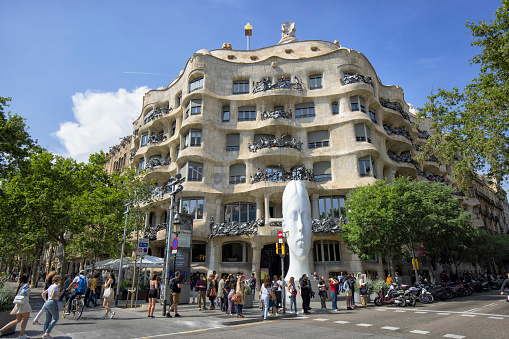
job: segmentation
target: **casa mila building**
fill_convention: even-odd
[[[339,233],[346,220],[344,216],[344,202],[355,187],[374,183],[378,179],[392,180],[398,176],[442,182],[452,185],[451,170],[431,159],[421,167],[413,160],[431,133],[426,122],[417,123],[415,112],[405,101],[402,87],[383,85],[369,61],[362,53],[325,41],[298,41],[295,36],[295,25],[285,22],[279,44],[254,50],[233,50],[228,43],[218,50],[199,50],[189,59],[177,78],[166,87],[151,90],[144,95],[142,112],[134,124],[129,160],[132,166],[149,179],[156,181],[156,202],[151,205],[146,223],[151,255],[163,257],[170,200],[170,195],[165,192],[165,183],[179,172],[185,177],[184,190],[177,195],[178,210],[194,217],[191,262],[192,272],[243,273],[258,276],[281,274],[281,261],[275,250],[282,219],[282,192],[290,179],[300,179],[305,183],[312,208],[313,230],[311,251],[313,270],[327,277],[342,271],[352,273],[362,272],[383,277],[387,268],[382,259],[364,260],[348,251]],[[408,274],[410,268],[400,261],[397,268],[402,275]],[[472,210],[473,204],[459,196],[466,210]]]

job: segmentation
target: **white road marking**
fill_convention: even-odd
[[[427,334],[431,333],[429,331],[417,330],[414,330],[410,331],[410,333],[421,334]]]
[[[320,318],[316,319],[313,320],[317,321],[327,321],[328,319],[323,318]]]
[[[395,310],[394,312],[404,313],[407,311],[403,310]]]
[[[357,326],[364,327],[368,327],[372,326],[372,324],[360,323],[355,325]]]
[[[387,309],[379,308],[375,310],[379,311],[387,311]]]
[[[385,327],[381,327],[381,329],[389,330],[393,331],[398,330],[400,329],[397,327],[383,326]]]
[[[450,313],[438,313],[438,315],[442,315],[447,316],[445,315],[450,315]]]
[[[351,322],[347,321],[334,321],[334,323],[343,324],[347,324]]]
[[[465,338],[465,336],[453,334],[446,334],[442,336],[446,338],[460,339]]]
[[[472,314],[463,314],[460,316],[469,317],[476,317],[476,315]]]
[[[426,314],[429,312],[421,311],[418,311],[413,313],[417,314]]]
[[[496,317],[491,316],[487,318],[491,319],[505,319],[502,317],[497,317]]]
[[[471,309],[464,312],[475,312],[481,309],[479,308],[475,308]]]

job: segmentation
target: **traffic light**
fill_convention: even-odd
[[[280,243],[276,243],[276,254],[281,255],[285,255],[285,248],[284,244]]]
[[[419,265],[417,257],[416,259],[412,259],[412,265],[414,270],[419,270]]]

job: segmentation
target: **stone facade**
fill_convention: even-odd
[[[338,272],[371,272],[383,277],[384,267],[381,260],[363,261],[348,251],[337,231],[345,220],[341,208],[351,189],[385,178],[390,181],[401,175],[420,180],[436,180],[452,185],[451,170],[431,159],[421,168],[413,159],[430,134],[428,121],[417,123],[415,112],[405,101],[402,87],[383,85],[369,61],[362,53],[324,41],[297,41],[254,50],[234,50],[227,48],[212,51],[200,50],[191,57],[178,77],[168,87],[149,91],[144,95],[142,112],[135,122],[130,151],[132,166],[162,187],[170,177],[179,172],[186,178],[183,191],[178,196],[179,211],[194,214],[192,271],[227,273],[281,274],[280,259],[275,254],[275,245],[281,225],[282,193],[288,180],[296,176],[303,179],[310,197],[314,222],[313,245],[312,250],[314,270],[324,276]],[[160,198],[151,208],[145,225],[151,229],[151,255],[164,256],[165,223],[168,215],[169,195],[161,194]],[[478,201],[460,197],[466,209],[472,210]]]

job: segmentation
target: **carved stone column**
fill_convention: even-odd
[[[395,179],[396,171],[395,169],[389,169],[387,172],[387,181],[388,183],[392,183]]]
[[[150,211],[146,214],[145,221],[145,229],[148,229],[150,226]]]
[[[255,202],[256,200],[256,217],[257,219],[261,219],[262,218],[264,213],[263,214],[262,205],[263,201],[261,197],[256,197]]]
[[[155,221],[154,226],[156,226],[160,224],[161,224],[161,219],[163,212],[162,210],[158,209],[154,212],[155,216]]]
[[[260,290],[261,283],[260,276],[261,255],[262,247],[257,238],[255,237],[254,236],[251,251],[251,256],[252,260],[251,265],[251,272],[249,273],[255,273],[255,276],[257,280],[257,283],[256,290]],[[251,276],[251,274],[246,274],[247,278]]]
[[[208,243],[209,263],[208,267],[209,271],[207,274],[207,276],[213,272],[214,271],[219,271],[220,261],[220,257],[221,243],[217,237],[210,239]]]
[[[223,199],[219,198],[217,199],[216,200],[216,205],[215,220],[216,223],[220,223],[225,219],[223,218],[222,217],[222,200]]]
[[[341,116],[345,116],[345,113],[350,111],[350,101],[349,97],[341,97],[338,103],[338,109],[339,111],[338,116],[343,117]]]
[[[265,224],[268,225],[270,224],[269,219],[270,221],[270,213],[269,208],[270,198],[270,194],[266,194],[264,195],[264,199],[265,217]]]
[[[319,219],[319,203],[318,205],[319,194],[313,194],[312,197],[312,218],[315,219]]]

